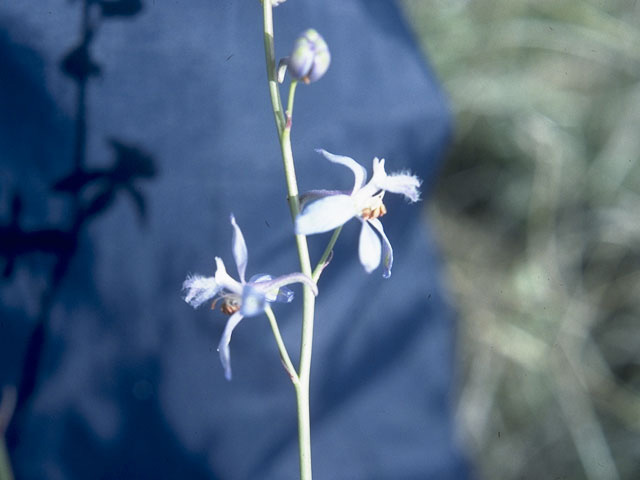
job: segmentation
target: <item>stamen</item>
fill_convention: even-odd
[[[211,310],[215,310],[216,305],[218,301],[219,301],[221,297],[220,298],[219,296],[215,298],[211,305]]]
[[[220,309],[223,313],[227,315],[231,315],[235,313],[240,310],[240,303],[239,298],[235,296],[225,296],[223,303]]]
[[[385,192],[383,191],[376,195],[371,198],[368,206],[362,209],[361,216],[364,220],[368,220],[381,217],[387,213],[386,207],[382,201]]]

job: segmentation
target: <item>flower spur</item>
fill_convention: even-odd
[[[421,182],[416,176],[403,172],[387,174],[384,167],[384,159],[373,158],[373,176],[367,183],[367,170],[350,157],[332,154],[322,149],[317,149],[327,160],[348,167],[354,173],[354,186],[351,192],[323,190],[314,190],[301,195],[301,213],[296,217],[295,228],[297,234],[309,235],[329,231],[341,226],[352,218],[357,217],[362,223],[359,241],[359,260],[369,274],[383,262],[383,277],[388,278],[391,274],[393,259],[393,251],[379,218],[387,213],[383,198],[386,192],[402,194],[411,202],[419,201],[419,187]]]
[[[284,286],[294,283],[303,283],[308,285],[317,296],[317,288],[314,282],[307,276],[301,273],[293,273],[275,278],[265,274],[259,274],[252,277],[249,281],[245,281],[245,274],[248,257],[248,252],[242,232],[236,222],[235,217],[231,214],[230,219],[233,229],[232,250],[240,281],[235,280],[227,273],[224,263],[220,257],[215,257],[216,269],[214,277],[206,277],[199,275],[188,275],[182,286],[185,293],[184,300],[195,308],[213,298],[212,309],[221,301],[220,311],[230,316],[227,322],[218,346],[218,350],[227,380],[231,379],[230,353],[229,346],[232,333],[235,328],[243,318],[255,316],[265,311],[269,303],[276,302],[290,303],[293,299],[294,293]]]

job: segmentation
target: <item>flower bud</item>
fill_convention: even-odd
[[[294,78],[302,81],[306,83],[314,82],[321,78],[326,72],[330,64],[331,56],[327,45],[325,41],[315,29],[308,29],[298,38],[294,44],[293,50],[287,62],[289,74]]]

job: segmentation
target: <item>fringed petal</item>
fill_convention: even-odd
[[[421,184],[421,180],[417,177],[408,173],[395,173],[393,174],[387,175],[383,182],[379,183],[380,188],[388,192],[400,194],[404,195],[410,202],[416,202],[420,200],[420,193],[419,188]]]
[[[182,288],[185,291],[184,300],[196,309],[198,307],[203,303],[213,298],[218,293],[221,288],[213,277],[206,277],[199,275],[189,275],[183,283]]]
[[[374,172],[370,183],[375,185],[376,189],[380,189],[389,192],[403,195],[411,202],[417,202],[420,198],[420,193],[419,188],[421,184],[421,180],[417,176],[413,175],[408,172],[400,172],[389,174],[386,173],[384,167],[384,159],[376,159],[375,157],[373,167]]]

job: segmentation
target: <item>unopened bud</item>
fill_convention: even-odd
[[[306,83],[314,82],[320,79],[326,72],[330,64],[331,56],[327,45],[325,41],[315,29],[308,29],[295,41],[293,50],[287,62],[289,74],[294,78],[302,81]]]

